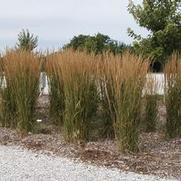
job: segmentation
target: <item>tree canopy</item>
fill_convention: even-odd
[[[143,0],[143,4],[135,5],[132,0],[130,0],[128,8],[129,11],[133,16],[139,26],[144,27],[150,32],[147,38],[143,38],[139,35],[135,34],[133,30],[128,29],[129,35],[135,39],[134,46],[134,50],[139,54],[141,54],[146,57],[150,57],[152,61],[160,62],[163,66],[164,65],[167,57],[171,55],[173,51],[181,52],[181,0]]]
[[[89,53],[94,52],[92,53],[99,54],[100,54],[106,51],[111,52],[115,54],[121,53],[126,49],[130,48],[131,47],[123,43],[119,43],[118,41],[112,40],[109,36],[99,33],[94,36],[86,35],[82,35],[74,36],[72,40],[67,44],[63,47],[66,48],[71,48],[75,50],[83,51],[87,51]]]
[[[22,50],[31,51],[37,47],[38,43],[38,37],[33,34],[30,33],[29,30],[25,30],[23,29],[18,35],[18,37],[17,48]]]

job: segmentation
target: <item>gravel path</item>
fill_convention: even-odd
[[[129,172],[128,173],[124,172],[120,172],[116,169],[109,169],[102,167],[98,167],[75,161],[65,158],[53,156],[48,156],[47,154],[35,153],[31,151],[15,146],[0,146],[0,181],[27,181],[25,180],[32,181],[68,181],[167,181],[169,180],[159,178],[154,176],[141,175]]]

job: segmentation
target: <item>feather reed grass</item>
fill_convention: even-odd
[[[148,132],[152,132],[156,130],[156,125],[158,117],[158,102],[157,104],[158,98],[158,94],[157,96],[156,91],[158,87],[158,85],[156,79],[157,78],[154,78],[152,74],[147,74],[147,78],[145,90],[145,96],[144,94],[145,101],[144,99],[145,105],[145,115],[144,119],[145,131]]]
[[[15,119],[13,125],[19,129],[22,133],[26,133],[33,130],[35,123],[34,117],[36,101],[39,93],[39,88],[40,66],[40,62],[37,57],[37,56],[32,53],[23,51],[19,51],[11,50],[12,51],[7,51],[5,57],[4,55],[3,68],[6,80],[7,87],[6,87],[1,95],[4,103],[3,109],[5,114],[9,115],[10,114],[13,119]]]
[[[166,129],[166,133],[168,137],[173,138],[179,136],[180,138],[181,134],[181,89],[181,58],[178,54],[174,53],[169,61],[166,66],[164,71],[165,75],[166,92],[165,95],[166,106],[167,114]]]
[[[83,52],[75,52],[69,50],[61,54],[61,61],[62,74],[64,83],[65,99],[65,109],[64,128],[64,132],[66,140],[71,142],[82,141],[87,141],[89,138],[90,125],[91,119],[97,110],[97,98],[96,73],[95,75],[96,67],[94,61],[94,55],[88,55]]]
[[[64,116],[65,106],[65,101],[64,84],[62,74],[62,69],[60,65],[60,61],[62,61],[62,56],[59,54],[54,54],[54,53],[52,54],[47,56],[46,66],[46,70],[48,77],[49,91],[50,103],[49,112],[50,118],[54,124],[60,126],[58,127],[62,127],[63,125]]]
[[[104,71],[106,82],[109,82],[109,87],[105,87],[107,96],[107,100],[109,107],[112,119],[113,119],[113,124],[115,135],[119,149],[124,152],[125,151],[129,151],[134,152],[138,151],[138,134],[140,119],[140,111],[142,96],[142,92],[145,81],[146,75],[148,68],[148,64],[142,60],[138,57],[131,54],[128,52],[121,56],[117,56],[107,55],[104,59]]]
[[[110,63],[111,59],[115,59],[119,57],[117,56],[113,56],[112,54],[106,53],[103,55],[97,56],[99,64],[98,73],[99,92],[100,100],[100,107],[102,118],[101,118],[103,123],[102,126],[102,136],[109,139],[115,138],[115,134],[113,125],[115,118],[116,120],[116,115],[114,106],[115,100],[115,92],[113,87],[112,86],[112,79],[111,74],[110,74],[108,69],[111,64]]]

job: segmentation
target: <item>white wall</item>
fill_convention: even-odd
[[[154,94],[163,95],[164,95],[164,85],[165,87],[164,80],[164,74],[162,73],[150,73],[152,74],[147,74],[147,81],[145,85],[145,87],[143,91],[143,94],[147,92],[148,94],[151,93],[149,84],[150,81],[153,81],[153,88]],[[40,80],[40,90],[42,86],[43,88],[44,86],[42,93],[46,95],[49,93],[48,88],[49,90],[48,85],[48,81],[47,76],[42,74],[40,78],[41,82]],[[44,76],[46,77],[43,77]]]
[[[152,81],[153,81],[153,84],[154,94],[163,95],[164,95],[164,85],[165,87],[164,74],[162,73],[150,73],[152,74],[147,74],[147,81],[144,88],[143,93],[144,95],[145,93],[152,94],[153,92],[153,91],[150,90],[150,86],[149,82]],[[48,79],[45,73],[41,73],[40,78],[40,85],[39,90],[40,88],[40,93],[44,95],[48,95],[49,94]],[[5,87],[6,85],[6,81],[4,77],[3,79],[2,86]]]

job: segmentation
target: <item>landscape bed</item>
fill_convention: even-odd
[[[103,166],[120,169],[120,171],[131,171],[136,173],[143,174],[156,175],[165,178],[175,178],[179,180],[181,177],[181,168],[180,164],[181,152],[181,139],[179,138],[169,140],[165,140],[164,133],[157,132],[147,133],[142,133],[139,140],[139,144],[140,152],[135,154],[121,154],[118,149],[114,140],[100,140],[89,142],[84,145],[78,144],[73,144],[65,142],[63,135],[59,132],[55,126],[51,125],[47,118],[48,117],[40,117],[44,120],[40,123],[41,125],[40,131],[41,130],[39,134],[32,134],[30,133],[26,136],[22,137],[21,134],[14,130],[6,128],[0,128],[0,145],[18,145],[25,148],[38,152],[44,153],[49,155],[53,154],[74,159],[79,159],[85,162],[94,164],[99,166]],[[48,96],[41,96],[39,100],[41,103],[38,108],[41,112],[48,111]],[[165,119],[165,115],[166,111],[164,106],[161,103],[159,108],[160,118],[164,123]]]
[[[61,155],[103,166],[120,168],[120,170],[129,171],[146,174],[154,174],[160,176],[169,178],[173,177],[179,179],[181,172],[180,160],[181,156],[181,117],[180,113],[181,99],[178,99],[181,91],[181,69],[180,56],[173,54],[170,61],[165,67],[162,85],[158,84],[154,76],[150,74],[148,61],[134,54],[127,52],[121,55],[115,55],[108,53],[101,55],[88,54],[85,52],[66,50],[62,52],[48,54],[42,59],[41,55],[25,51],[10,50],[6,52],[1,62],[1,74],[6,78],[6,84],[2,83],[0,94],[1,98],[0,111],[0,143],[4,145],[19,145],[35,151],[41,150],[46,153],[52,152],[57,155]],[[39,87],[41,72],[46,72],[49,91],[49,95],[43,95],[43,90]],[[161,85],[162,93],[158,91]]]

